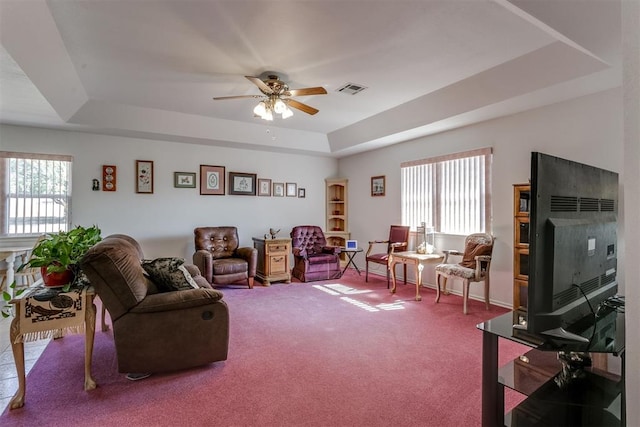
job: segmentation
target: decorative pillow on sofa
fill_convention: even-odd
[[[85,273],[80,269],[76,275],[74,280],[73,285],[78,287],[82,287],[90,285],[90,282]]]
[[[199,288],[184,265],[185,260],[181,258],[158,258],[151,260],[142,260],[142,266],[151,279],[157,286],[160,291],[173,291]]]

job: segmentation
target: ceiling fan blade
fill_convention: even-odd
[[[310,87],[312,88],[292,89],[285,92],[284,93],[285,96],[290,96],[294,97],[297,96],[318,95],[323,94],[327,94],[327,91],[322,87]]]
[[[295,108],[308,114],[313,115],[320,111],[308,105],[292,99],[284,99],[283,101],[286,103],[291,107]]]
[[[245,79],[246,78],[256,85],[259,89],[265,93],[269,94],[273,94],[274,92],[273,90],[260,79],[256,77],[249,76],[245,76]]]
[[[262,95],[241,95],[237,96],[229,96],[215,97],[212,99],[217,100],[233,99],[254,98],[264,98],[264,96]]]

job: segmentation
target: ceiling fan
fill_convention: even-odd
[[[254,109],[255,114],[265,120],[273,120],[273,113],[281,114],[283,118],[291,117],[294,113],[287,107],[291,107],[312,115],[316,114],[319,110],[308,105],[291,98],[291,97],[302,96],[327,94],[327,91],[322,87],[316,87],[297,89],[289,89],[288,85],[282,81],[274,74],[270,74],[264,81],[258,77],[248,76],[244,76],[250,81],[256,85],[262,93],[262,95],[246,95],[214,97],[215,100],[251,98],[262,99]]]

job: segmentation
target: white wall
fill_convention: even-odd
[[[139,240],[147,257],[180,256],[190,260],[193,252],[193,229],[198,226],[234,225],[238,227],[241,245],[253,246],[252,236],[263,236],[271,227],[281,230],[279,236],[287,238],[292,227],[299,224],[325,224],[325,178],[336,176],[337,160],[330,158],[254,151],[140,139],[4,125],[0,127],[0,150],[11,151],[72,155],[74,159],[72,189],[73,196],[72,219],[74,224],[85,225],[98,224],[105,236],[114,233],[126,233]],[[226,166],[226,172],[257,173],[258,177],[271,179],[275,182],[294,182],[306,190],[306,198],[278,197],[258,197],[230,195],[220,196],[202,196],[198,189],[173,188],[174,171],[196,172],[199,180],[199,164]],[[135,160],[154,160],[154,194],[136,194],[134,185]],[[117,166],[117,192],[91,191],[93,177],[101,180],[102,168],[106,164]]]
[[[339,160],[339,175],[349,179],[349,226],[352,237],[360,242],[386,238],[390,224],[399,224],[401,219],[400,202],[400,163],[406,161],[459,152],[484,147],[493,147],[492,202],[493,215],[492,232],[497,237],[491,269],[491,298],[495,303],[511,307],[512,302],[513,264],[513,184],[527,182],[530,175],[530,151],[538,151],[615,171],[621,173],[623,158],[622,127],[622,89],[615,89],[546,107],[422,138],[385,148],[344,158]],[[377,175],[386,175],[386,197],[370,197],[370,178]],[[441,236],[436,242],[439,249],[463,249],[463,237]],[[434,283],[433,268],[425,269],[427,282]],[[482,287],[472,287],[472,297],[480,298]],[[453,290],[461,293],[461,282],[456,280]],[[364,266],[364,257],[357,257],[358,265]],[[619,259],[621,270],[623,260]],[[619,254],[622,259],[622,249]]]
[[[625,210],[628,214],[624,230],[627,242],[626,252],[629,260],[628,267],[624,271],[628,286],[625,293],[626,297],[626,377],[627,426],[640,426],[640,406],[636,404],[640,399],[640,333],[640,321],[640,287],[637,282],[640,275],[640,264],[635,262],[640,246],[640,227],[637,218],[640,207],[640,197],[638,189],[640,185],[640,118],[640,1],[622,1],[622,9],[624,69],[623,76],[624,98],[624,119],[625,169],[627,178],[625,182]]]

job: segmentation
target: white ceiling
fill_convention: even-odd
[[[0,0],[0,123],[69,129],[181,142],[302,152],[338,157],[607,89],[621,85],[620,0],[391,0],[311,1],[238,0],[224,1],[156,0]],[[292,88],[323,86],[329,94],[295,98],[320,110],[314,117],[294,109],[294,117],[266,122],[253,116],[254,99],[213,101],[214,96],[259,94],[258,88],[242,76],[259,76],[268,71],[273,71]],[[348,82],[368,87],[356,96],[335,91]]]

